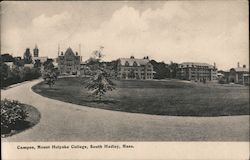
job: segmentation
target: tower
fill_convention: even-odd
[[[60,54],[60,44],[58,44],[58,58]]]
[[[33,56],[35,57],[39,57],[39,50],[36,44],[35,47],[33,50]]]
[[[80,61],[82,61],[81,50],[81,44],[79,44],[79,51]]]

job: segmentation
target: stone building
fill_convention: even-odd
[[[217,79],[217,69],[215,65],[216,64],[212,65],[205,63],[187,62],[185,62],[178,65],[177,74],[177,78],[184,80],[188,80],[201,81],[216,81]]]
[[[33,50],[33,58],[32,56],[33,63],[37,63],[35,62],[38,61],[42,64],[48,60],[48,57],[46,56],[42,56],[44,57],[39,56],[39,50],[36,44],[35,47]]]
[[[144,57],[143,59],[137,59],[132,56],[129,58],[122,58],[118,59],[117,70],[117,77],[121,79],[153,79],[154,75],[153,65],[150,62],[148,57]]]
[[[231,68],[230,70],[226,71],[224,71],[224,77],[227,83],[234,83],[238,84],[249,85],[249,69],[245,67],[247,66],[245,65],[242,66],[242,68],[238,62],[238,64],[236,68]]]
[[[72,49],[69,47],[64,54],[62,51],[61,53],[58,57],[57,61],[58,65],[58,69],[61,75],[62,74],[67,74],[76,75],[80,75],[80,63],[81,59],[77,52],[74,53]]]

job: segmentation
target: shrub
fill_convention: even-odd
[[[12,101],[5,99],[3,100],[1,100],[1,134],[6,134],[11,132],[11,130],[16,130],[16,129],[21,126],[18,126],[25,122],[25,120],[27,117],[27,112],[23,109],[23,105],[17,101]]]

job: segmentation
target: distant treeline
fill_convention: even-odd
[[[41,75],[40,69],[38,68],[20,67],[16,67],[12,69],[9,68],[5,63],[1,63],[0,65],[1,81],[1,88],[6,87],[10,85],[34,79],[39,78]]]

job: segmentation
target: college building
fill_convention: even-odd
[[[80,66],[81,58],[78,54],[78,52],[73,52],[73,50],[69,47],[64,54],[62,51],[59,56],[58,54],[57,62],[58,64],[58,69],[61,75],[62,74],[79,75],[80,75]]]
[[[225,79],[227,83],[234,83],[246,85],[249,85],[249,70],[250,69],[246,68],[246,65],[240,66],[239,61],[238,64],[236,68],[231,68],[230,70],[226,71],[223,72],[224,76],[224,80]]]
[[[203,82],[206,81],[217,81],[217,69],[215,64],[213,65],[212,65],[205,63],[189,62],[185,62],[178,65],[177,74],[177,78],[184,80],[187,80],[192,81],[190,80]]]
[[[153,65],[150,62],[148,57],[144,57],[143,59],[137,59],[132,56],[129,58],[122,58],[118,59],[117,70],[117,77],[120,79],[153,79],[154,75]]]
[[[38,61],[42,64],[48,60],[48,57],[46,56],[43,57],[39,56],[39,50],[36,44],[35,47],[33,50],[33,53],[32,60],[34,64],[37,60]]]

